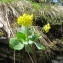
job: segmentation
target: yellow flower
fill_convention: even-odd
[[[33,14],[31,15],[25,14],[25,12],[22,16],[18,17],[17,22],[19,25],[27,26],[31,26],[33,21],[32,22],[33,18]]]
[[[48,33],[51,27],[49,23],[43,27],[43,30],[47,33]]]

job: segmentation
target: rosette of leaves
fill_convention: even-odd
[[[25,48],[25,51],[28,52],[33,52],[32,46],[33,44],[38,48],[36,49],[43,50],[46,48],[38,42],[37,43],[37,39],[41,38],[40,37],[40,34],[37,34],[35,33],[33,28],[31,27],[32,28],[28,27],[22,26],[20,30],[20,32],[19,30],[16,34],[16,37],[10,39],[9,44],[10,47],[15,50],[23,50],[21,49]]]

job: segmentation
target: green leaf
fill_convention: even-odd
[[[33,41],[29,40],[28,43],[29,44],[33,44]]]
[[[29,36],[28,39],[34,41],[40,38],[39,34],[36,34]]]
[[[22,26],[20,32],[23,33],[27,33],[27,28],[24,26]]]
[[[17,38],[23,42],[26,41],[27,36],[28,35],[20,32],[16,32],[18,33],[16,34]]]
[[[22,43],[25,45],[28,45],[28,42],[26,41]]]
[[[30,40],[28,41],[23,42],[24,45],[29,45],[33,44],[33,41]]]
[[[41,50],[45,50],[45,46],[42,45],[38,43],[34,42],[35,46],[36,44],[37,49]]]
[[[24,48],[24,44],[23,44],[16,38],[11,38],[9,42],[9,46],[13,49],[16,50],[20,50]]]
[[[33,35],[34,34],[34,30],[32,28],[28,28],[28,35]]]
[[[31,45],[30,46],[29,44],[25,46],[25,51],[30,53],[34,53],[33,52]]]

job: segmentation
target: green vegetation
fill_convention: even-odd
[[[27,52],[31,52],[31,51],[28,50],[32,50],[33,44],[36,45],[37,49],[39,49],[39,50],[44,50],[46,48],[38,42],[36,41],[40,38],[40,35],[41,35],[40,33],[36,33],[34,32],[34,28],[30,26],[32,26],[32,19],[33,19],[33,15],[27,15],[27,14],[23,14],[23,16],[18,17],[17,22],[21,26],[20,31],[17,31],[16,36],[15,38],[11,38],[9,44],[11,48],[15,50],[22,50],[25,47],[26,50]],[[45,32],[48,32],[50,28],[50,24],[47,25],[48,27],[45,26],[44,28],[47,28],[45,29]],[[22,26],[21,25],[22,25]],[[49,28],[48,27],[49,27]],[[32,52],[33,53],[33,52]]]
[[[14,50],[14,54],[16,49],[17,50],[20,51],[20,55],[21,54],[21,53],[20,49],[21,50],[25,49],[26,50],[22,52],[26,53],[25,52],[28,54],[29,53],[34,53],[33,50],[34,50],[33,47],[34,45],[35,49],[35,53],[37,50],[37,53],[38,51],[40,56],[40,53],[42,54],[41,52],[45,53],[43,52],[47,50],[45,49],[49,50],[47,51],[47,55],[49,51],[51,54],[50,50],[52,50],[53,47],[56,46],[55,40],[57,43],[56,38],[57,40],[59,36],[59,39],[62,38],[63,30],[61,28],[62,23],[63,19],[63,7],[58,5],[58,4],[55,3],[53,4],[52,5],[50,1],[52,0],[40,0],[40,2],[35,2],[38,0],[20,0],[17,2],[13,2],[17,0],[15,0],[11,1],[13,0],[0,0],[1,2],[5,2],[1,5],[1,10],[2,14],[0,14],[4,17],[3,20],[5,19],[5,20],[9,20],[7,21],[5,21],[6,25],[8,21],[9,21],[9,22],[11,26],[11,27],[9,26],[6,28],[5,26],[6,32],[8,32],[7,29],[8,28],[11,28],[12,27],[12,30],[10,29],[10,32],[13,32],[11,31],[15,32],[13,36],[12,34],[14,33],[9,34],[11,33],[8,34],[12,35],[12,37],[10,36],[11,37],[9,42],[9,46],[12,47],[10,48]],[[0,37],[3,36],[3,33],[0,32]],[[8,6],[5,4],[7,3],[11,3],[10,5],[8,4]],[[18,19],[16,18],[20,18],[18,20],[18,25],[16,21]],[[37,28],[34,28],[34,25],[37,26]],[[32,17],[34,14],[33,20],[32,22]],[[44,57],[43,55],[41,58],[44,60],[42,57]],[[60,26],[55,26],[55,25],[59,25]],[[30,18],[30,14],[32,14],[31,16]],[[37,24],[36,24],[37,20],[38,22]],[[32,56],[32,55],[33,54],[29,55]],[[20,58],[19,58],[20,60],[22,59]],[[32,24],[33,21],[33,26]],[[39,26],[42,25],[41,27]],[[35,33],[38,32],[40,33]],[[37,57],[36,59],[38,60]],[[23,14],[24,12],[24,16]],[[39,25],[36,25],[38,24],[39,24]],[[41,36],[42,34],[42,38]],[[61,34],[61,38],[60,36]],[[52,48],[50,47],[52,46]],[[43,49],[44,51],[42,51]],[[50,53],[49,55],[51,55]],[[20,57],[22,56],[18,56]],[[51,43],[51,46],[50,45]],[[14,57],[15,59],[15,56]],[[46,63],[46,60],[45,61]]]
[[[5,3],[9,3],[14,1],[14,2],[18,0],[0,0],[1,2]]]
[[[32,3],[34,9],[41,9],[41,5],[38,3]]]

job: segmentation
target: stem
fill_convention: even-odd
[[[31,63],[35,63],[34,62],[32,58],[29,53],[28,54],[29,56],[31,61],[33,62]]]
[[[21,59],[20,54],[20,50],[19,53],[19,63],[20,63],[20,57]]]
[[[15,63],[15,49],[14,51],[14,63]]]

